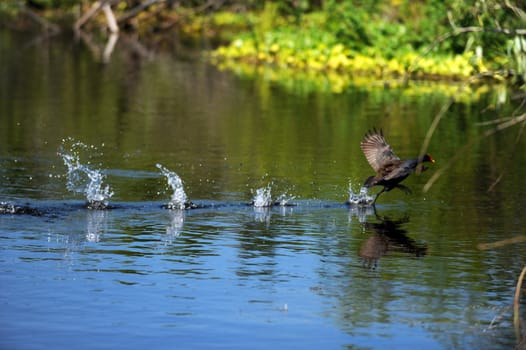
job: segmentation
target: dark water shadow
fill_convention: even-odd
[[[184,209],[180,208],[174,208],[169,204],[149,201],[137,202],[115,202],[109,203],[92,201],[94,202],[72,200],[39,200],[32,203],[28,202],[20,203],[14,202],[0,201],[0,214],[13,215],[54,216],[59,216],[67,213],[71,211],[84,210],[96,211],[115,210],[127,210],[154,211],[158,209],[169,210],[195,210],[218,209],[232,210],[250,207],[254,207],[253,202],[219,202],[213,201],[195,202],[189,201],[184,203]],[[255,208],[264,211],[269,211],[273,208],[288,208],[295,207],[311,209],[346,208],[346,204],[321,201],[307,201],[300,203],[291,203],[283,204],[276,201],[267,207]]]
[[[367,268],[374,269],[377,267],[379,259],[391,252],[402,252],[415,257],[422,257],[426,255],[428,250],[427,243],[420,243],[411,238],[407,235],[407,231],[403,226],[409,222],[409,216],[405,216],[397,220],[393,220],[386,216],[379,216],[375,209],[375,215],[378,222],[364,222],[364,229],[372,234],[362,243],[358,254],[363,260],[363,266]]]
[[[0,214],[17,215],[24,215],[41,216],[45,213],[42,210],[35,207],[32,207],[29,203],[21,204],[6,202],[0,202]]]

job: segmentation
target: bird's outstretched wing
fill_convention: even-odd
[[[363,139],[360,144],[362,150],[367,160],[373,169],[377,172],[381,169],[386,165],[400,159],[393,151],[390,145],[386,141],[384,137],[381,128],[378,132],[375,128],[367,133]]]

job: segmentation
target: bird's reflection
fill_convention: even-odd
[[[426,255],[427,251],[427,243],[419,243],[406,235],[407,231],[402,226],[410,221],[408,216],[398,220],[392,220],[385,216],[380,216],[375,212],[376,217],[380,222],[364,222],[364,226],[365,230],[373,234],[363,242],[359,251],[359,255],[363,260],[363,265],[368,268],[375,269],[378,264],[378,260],[390,251],[400,251],[418,257]]]

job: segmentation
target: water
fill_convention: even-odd
[[[511,349],[516,343],[511,310],[516,281],[526,259],[525,242],[485,250],[482,245],[524,235],[526,158],[524,137],[516,144],[517,129],[511,129],[463,149],[486,130],[479,124],[510,113],[518,106],[511,104],[493,110],[491,90],[474,104],[454,104],[437,128],[428,150],[437,161],[421,176],[412,175],[403,183],[414,191],[409,195],[397,189],[382,194],[374,208],[367,204],[380,189],[361,190],[358,185],[373,173],[358,146],[365,132],[373,126],[381,127],[399,157],[416,157],[430,124],[447,98],[436,92],[421,97],[406,89],[353,90],[341,95],[311,94],[307,96],[281,89],[263,79],[245,80],[220,71],[201,62],[160,54],[151,61],[139,61],[121,46],[106,66],[100,66],[85,48],[59,39],[23,46],[30,38],[0,32],[0,75],[4,78],[0,88],[0,249],[0,348],[14,349],[75,348],[141,349],[145,347],[196,349],[223,348],[342,348]],[[459,153],[462,157],[425,193],[421,190],[428,179]],[[86,209],[89,193],[108,205],[105,210]],[[502,175],[493,191],[486,191]],[[526,306],[521,300],[522,318]]]
[[[349,195],[348,204],[353,207],[368,206],[372,206],[374,199],[374,197],[369,195],[368,190],[366,187],[361,187],[359,191],[354,192],[356,191],[353,189],[352,183],[349,183]]]
[[[273,202],[271,192],[271,186],[270,184],[265,187],[260,188],[256,189],[256,193],[253,200],[253,206],[257,208],[268,207],[272,206]]]
[[[114,194],[111,190],[109,185],[103,186],[104,176],[100,170],[96,169],[92,169],[86,164],[81,163],[80,155],[81,151],[86,152],[97,152],[96,146],[88,146],[71,138],[62,141],[59,154],[67,168],[67,188],[73,192],[85,194],[87,206],[88,209],[104,209],[108,207],[109,200]]]
[[[170,201],[167,205],[167,209],[177,209],[181,210],[186,209],[190,205],[188,201],[186,193],[185,194],[183,183],[181,179],[175,172],[171,171],[164,167],[160,164],[156,164],[157,167],[166,178],[168,184],[173,191]]]

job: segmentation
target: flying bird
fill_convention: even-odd
[[[376,175],[368,177],[363,186],[369,188],[375,186],[383,186],[383,188],[376,196],[372,204],[374,205],[379,196],[384,192],[388,192],[394,188],[398,188],[406,192],[412,192],[409,188],[400,183],[412,173],[414,173],[419,164],[425,162],[436,162],[427,152],[420,160],[419,158],[403,160],[396,155],[391,147],[385,140],[382,130],[373,129],[367,133],[361,142],[360,146],[367,160],[376,173]],[[428,168],[422,167],[422,172]]]

